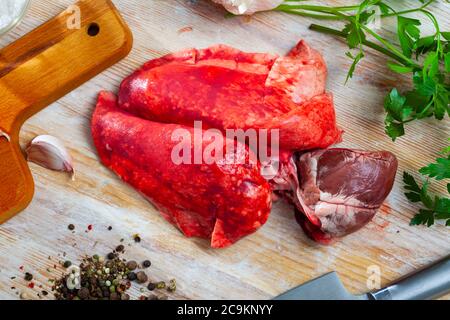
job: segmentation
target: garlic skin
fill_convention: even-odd
[[[228,11],[234,14],[239,15],[250,15],[256,12],[261,11],[265,11],[273,9],[279,6],[285,0],[213,0],[213,2],[223,5]]]
[[[28,161],[35,163],[45,168],[57,171],[67,172],[74,176],[73,159],[63,144],[58,138],[48,135],[42,135],[33,139],[27,148],[26,151]]]
[[[6,139],[9,143],[11,140],[10,136],[5,132],[0,129],[0,138],[2,137],[6,138]]]

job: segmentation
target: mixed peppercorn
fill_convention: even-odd
[[[114,251],[109,253],[105,258],[96,255],[85,257],[79,267],[75,266],[69,261],[65,261],[63,265],[67,270],[67,274],[60,278],[54,281],[53,289],[56,299],[61,300],[129,300],[130,296],[127,292],[131,287],[133,282],[142,285],[146,285],[149,291],[159,290],[159,294],[142,295],[139,300],[164,300],[168,297],[162,292],[165,288],[167,292],[173,292],[177,289],[175,280],[171,280],[167,286],[165,282],[149,282],[149,278],[146,272],[139,269],[148,269],[152,263],[148,260],[142,261],[141,267],[135,260],[127,260],[120,257],[125,249],[123,245],[118,245]]]
[[[120,256],[125,253],[124,239],[121,239],[119,245],[111,252],[104,256],[95,255],[84,257],[79,266],[66,259],[59,260],[58,264],[53,264],[53,269],[57,270],[59,266],[65,269],[65,273],[57,279],[49,279],[54,296],[57,300],[131,300],[128,291],[134,283],[139,287],[141,294],[138,300],[164,300],[168,298],[166,294],[173,293],[176,289],[176,280],[170,280],[167,285],[164,281],[149,281],[149,277],[146,271],[153,264],[148,259],[139,263],[134,260],[126,260]],[[36,296],[40,299],[49,295],[49,291],[44,290],[44,285],[37,285],[42,291],[26,290],[20,293],[16,286],[11,286],[11,290],[15,290],[22,300],[32,300]],[[26,282],[29,289],[34,289],[35,285],[33,273],[25,272],[25,266],[20,266],[19,270],[23,273],[23,278]],[[131,236],[135,243],[141,243],[141,238],[137,233]],[[75,234],[75,225],[69,224],[66,228]],[[86,232],[93,230],[93,225],[88,225]],[[51,268],[46,268],[47,273],[52,273]],[[106,230],[111,231],[113,226],[109,226]],[[65,252],[58,256],[67,257]],[[16,280],[15,275],[10,280]],[[52,260],[51,255],[47,259]]]

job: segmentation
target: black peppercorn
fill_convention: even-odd
[[[143,267],[146,268],[150,267],[151,266],[151,262],[149,260],[145,260],[143,263]]]
[[[32,281],[33,279],[33,275],[27,272],[26,271],[24,279],[27,281]]]
[[[83,300],[88,299],[90,295],[89,289],[87,288],[82,287],[78,292],[78,297]]]
[[[132,272],[129,272],[127,276],[128,280],[133,281],[137,279],[137,277],[136,273]]]

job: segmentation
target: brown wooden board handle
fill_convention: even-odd
[[[34,189],[34,183],[26,161],[23,156],[17,140],[8,142],[6,138],[0,138],[0,155],[1,159],[0,166],[0,182],[1,188],[0,197],[0,222],[5,221],[26,208],[32,198]]]
[[[34,187],[31,175],[18,143],[20,129],[25,120],[123,58],[130,52],[132,45],[132,36],[131,32],[110,0],[82,0],[75,4],[79,10],[81,21],[81,28],[69,28],[68,20],[73,18],[75,11],[67,10],[0,51],[0,130],[12,137],[10,142],[0,136],[0,224],[25,208],[32,199]]]

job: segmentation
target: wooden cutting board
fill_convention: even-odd
[[[19,145],[19,132],[23,123],[31,116],[126,56],[131,49],[132,41],[131,33],[110,0],[82,0],[12,44],[0,51],[0,129],[3,135],[0,139],[0,156],[2,160],[0,167],[0,224],[24,209],[32,200],[34,189],[33,179]]]
[[[352,80],[345,86],[345,74],[351,62],[345,57],[346,45],[341,41],[309,31],[307,27],[313,20],[276,13],[264,13],[250,18],[224,18],[224,12],[207,1],[182,1],[114,0],[116,5],[131,28],[135,39],[133,50],[127,58],[61,99],[26,122],[20,134],[20,141],[23,146],[38,134],[51,134],[63,139],[76,161],[76,179],[73,183],[68,176],[30,165],[36,184],[36,193],[31,205],[22,213],[0,226],[0,298],[16,298],[16,292],[39,293],[42,288],[28,289],[21,273],[27,271],[34,273],[36,284],[49,289],[48,279],[63,271],[52,267],[59,260],[69,259],[74,262],[83,254],[107,254],[123,238],[127,248],[127,256],[138,260],[151,259],[152,263],[149,273],[151,279],[160,280],[177,279],[179,289],[172,297],[191,299],[207,298],[268,299],[298,284],[332,270],[336,270],[349,290],[355,293],[367,291],[368,270],[380,269],[383,286],[399,277],[450,253],[450,231],[440,224],[430,228],[409,226],[409,221],[417,209],[403,197],[401,171],[414,172],[435,157],[450,135],[449,122],[428,120],[409,126],[407,136],[393,143],[383,132],[383,97],[392,86],[408,86],[407,80],[389,72],[385,66],[386,59],[372,52],[363,62]],[[205,240],[185,238],[136,192],[124,184],[111,172],[100,165],[90,137],[89,125],[97,94],[100,89],[116,90],[121,80],[147,60],[188,47],[205,47],[213,44],[224,43],[249,51],[286,53],[302,37],[323,52],[329,66],[328,89],[334,93],[339,124],[346,130],[344,146],[366,149],[385,149],[393,152],[399,157],[400,167],[394,190],[372,223],[360,231],[331,246],[320,246],[309,241],[294,220],[292,208],[283,203],[276,204],[267,224],[259,231],[226,250],[211,250]],[[44,0],[33,0],[31,10],[23,24],[8,36],[0,40],[0,46],[6,45],[64,9],[72,1],[62,0],[54,4]],[[449,7],[443,4],[431,8],[446,30],[450,29]],[[392,35],[392,23],[386,19],[385,34]],[[131,237],[138,232],[143,241],[136,245]],[[76,226],[74,234],[66,227],[72,223]],[[353,1],[333,1],[339,6]],[[142,294],[136,289],[132,290],[134,298]],[[432,25],[424,25],[431,31]],[[406,7],[413,5],[403,2]]]

